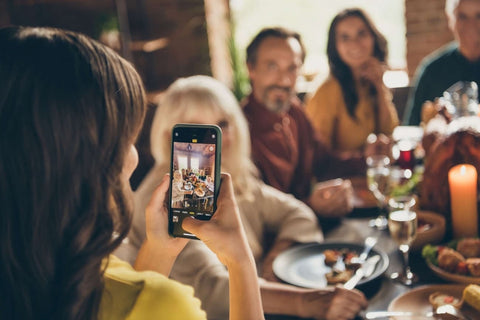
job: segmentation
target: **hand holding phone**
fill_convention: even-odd
[[[195,235],[182,229],[182,221],[187,217],[193,217],[200,220],[209,220],[216,210],[216,204],[220,183],[221,143],[221,131],[219,127],[214,125],[178,124],[173,127],[172,134],[170,181],[169,224],[169,232],[172,236],[198,239]]]

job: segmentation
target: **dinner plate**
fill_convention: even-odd
[[[391,311],[427,313],[434,310],[429,301],[429,295],[435,292],[443,292],[447,294],[461,298],[464,289],[467,285],[453,284],[444,284],[442,285],[429,285],[418,287],[399,296],[389,304],[388,310]],[[480,312],[464,302],[461,312],[472,319],[480,319]],[[406,317],[390,317],[394,319],[402,320]]]
[[[306,288],[324,288],[328,286],[325,276],[332,269],[325,265],[323,252],[328,249],[338,250],[342,249],[346,249],[360,253],[364,250],[363,244],[336,242],[327,242],[319,244],[307,244],[296,246],[283,252],[277,256],[273,263],[273,271],[277,277],[287,283]],[[381,276],[387,269],[389,262],[387,254],[374,248],[368,256],[379,255],[381,259],[377,264],[373,273],[368,277],[361,280],[358,285],[361,285],[374,280]]]
[[[458,283],[467,284],[480,284],[480,277],[475,277],[462,275],[451,273],[448,272],[433,264],[428,261],[426,261],[429,268],[438,276],[443,279],[447,281]]]

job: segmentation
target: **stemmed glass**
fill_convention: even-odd
[[[379,215],[374,219],[370,220],[369,226],[382,230],[387,229],[388,221],[386,217],[387,197],[390,191],[389,190],[390,185],[389,181],[390,171],[390,158],[385,155],[373,155],[366,158],[367,169],[367,184],[369,189],[373,194],[377,200],[380,211]]]
[[[418,277],[411,271],[409,263],[409,252],[410,246],[416,236],[417,230],[417,213],[408,209],[406,210],[400,210],[391,212],[388,221],[388,227],[392,238],[399,246],[399,250],[402,252],[404,261],[404,271],[400,273],[395,272],[391,276],[392,279],[405,285],[411,285],[418,281]]]
[[[390,168],[389,185],[389,189],[390,193],[388,196],[388,204],[390,208],[389,212],[399,210],[410,210],[416,203],[415,197],[413,195],[412,188],[409,184],[413,174],[410,169],[403,169],[399,167],[394,166]]]

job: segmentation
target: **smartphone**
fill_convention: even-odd
[[[181,227],[183,219],[190,217],[203,220],[209,220],[216,211],[216,205],[220,184],[221,145],[222,137],[221,129],[215,125],[181,124],[176,124],[172,131],[171,160],[169,198],[169,222],[168,227],[170,235],[177,237],[183,237],[197,239],[195,235],[186,231]]]

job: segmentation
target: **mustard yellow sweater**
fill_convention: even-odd
[[[193,296],[193,288],[179,283],[153,271],[144,271],[140,272],[136,271],[127,263],[112,255],[111,254],[105,276],[105,288],[101,302],[99,319],[106,320],[118,320],[122,319],[130,320],[161,319],[181,320],[188,319],[206,319],[206,313],[200,309],[200,301]]]
[[[367,136],[375,131],[375,117],[373,103],[373,97],[369,95],[367,86],[358,85],[359,101],[355,113],[357,119],[353,119],[348,112],[343,97],[340,84],[335,78],[330,76],[317,90],[314,95],[308,102],[306,108],[306,112],[314,127],[324,138],[327,144],[333,149],[343,151],[348,151],[359,150],[364,146]],[[389,110],[392,115],[392,123],[379,123],[378,132],[390,135],[398,124],[398,117],[394,105],[390,101]]]

